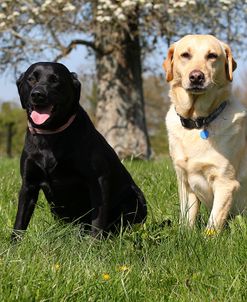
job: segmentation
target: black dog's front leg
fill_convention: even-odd
[[[18,209],[15,222],[13,231],[11,236],[11,240],[14,241],[21,238],[22,233],[26,230],[29,223],[35,207],[38,197],[39,192],[39,188],[35,186],[31,185],[27,186],[23,184],[21,189],[19,195]]]
[[[97,237],[105,234],[104,233],[104,232],[107,228],[108,224],[109,204],[109,186],[108,177],[106,176],[101,176],[97,179],[97,184],[96,182],[95,186],[91,186],[91,201],[93,209],[92,216],[91,232],[92,236]]]

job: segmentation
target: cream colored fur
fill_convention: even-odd
[[[200,206],[200,202],[204,202],[211,213],[208,221],[207,230],[218,230],[222,228],[229,215],[244,214],[247,210],[247,121],[246,108],[231,95],[231,82],[236,65],[229,47],[211,35],[190,35],[183,38],[171,46],[164,64],[167,79],[170,83],[170,91],[171,105],[166,118],[170,152],[177,176],[181,209],[181,221],[190,226],[194,225]],[[177,112],[184,117],[194,119],[200,116],[207,116],[215,110],[226,99],[228,103],[223,111],[208,127],[209,135],[208,139],[200,138],[200,130],[196,129],[189,130],[182,126]],[[199,70],[205,74],[205,89],[201,92],[188,91],[190,85],[189,74],[194,70]],[[209,55],[214,54],[215,58]]]

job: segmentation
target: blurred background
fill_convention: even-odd
[[[0,6],[0,157],[11,157],[20,155],[26,130],[26,116],[19,103],[15,82],[19,75],[31,64],[38,61],[54,61],[63,63],[72,71],[76,71],[82,84],[81,104],[89,114],[97,128],[105,137],[121,158],[160,158],[168,154],[165,124],[165,116],[169,107],[168,88],[162,68],[162,64],[169,45],[186,34],[212,34],[230,45],[238,65],[234,79],[234,89],[241,98],[247,98],[245,79],[247,74],[246,69],[247,21],[247,0],[221,0],[217,1],[185,0],[181,1],[171,0],[93,0],[89,1],[45,0],[1,0]]]

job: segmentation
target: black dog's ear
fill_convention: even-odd
[[[22,99],[21,94],[22,96],[21,92],[21,88],[23,83],[23,78],[24,80],[25,73],[22,73],[18,79],[17,78],[16,84],[18,89],[19,97],[20,95],[21,104],[23,109],[26,109],[25,102],[26,101]]]
[[[19,90],[23,82],[23,80],[25,73],[21,73],[21,74],[17,80],[16,83],[18,90]]]
[[[75,72],[71,72],[71,76],[73,83],[75,94],[75,98],[77,103],[79,103],[80,99],[81,85],[80,80],[79,82],[78,77],[76,73]]]

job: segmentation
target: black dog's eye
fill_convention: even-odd
[[[28,77],[28,81],[31,83],[35,83],[36,82],[36,78],[32,75]]]
[[[181,54],[181,57],[186,59],[190,59],[191,57],[191,56],[189,52],[185,52]]]
[[[52,75],[49,77],[49,82],[52,83],[58,83],[59,81],[57,77],[58,76]]]
[[[39,71],[36,70],[30,74],[28,78],[28,82],[31,84],[35,84],[39,79],[40,75]]]
[[[217,59],[218,55],[215,53],[210,53],[207,55],[207,59]]]

